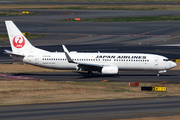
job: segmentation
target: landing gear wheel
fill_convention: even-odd
[[[88,77],[92,77],[93,75],[94,74],[90,71],[88,71]]]

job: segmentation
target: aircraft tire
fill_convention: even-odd
[[[93,75],[94,74],[90,71],[88,71],[88,77],[92,77]]]

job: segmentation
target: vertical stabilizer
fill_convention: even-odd
[[[27,53],[39,52],[42,51],[40,52],[45,51],[37,48],[36,48],[33,46],[31,44],[27,39],[21,32],[17,27],[12,21],[5,21],[5,23],[7,30],[11,46],[13,53],[14,53],[22,54]]]

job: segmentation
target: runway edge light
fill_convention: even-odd
[[[29,14],[29,11],[22,11],[23,14]]]
[[[30,33],[21,33],[24,35],[30,35]]]
[[[76,18],[73,20],[79,21],[82,19],[80,18]]]

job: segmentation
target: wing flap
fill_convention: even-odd
[[[97,64],[86,63],[82,63],[76,62],[78,65],[83,66],[95,67],[99,67],[101,68],[105,65]]]

